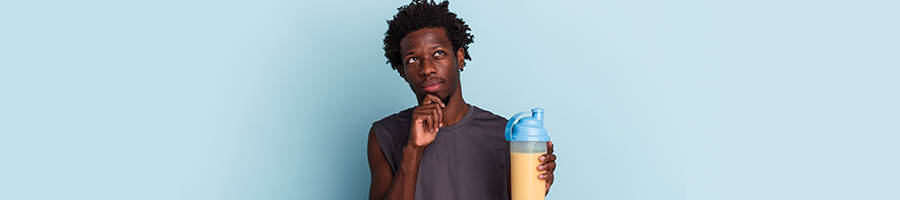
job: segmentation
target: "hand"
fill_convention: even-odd
[[[437,95],[427,94],[419,106],[415,107],[412,116],[409,140],[408,144],[417,149],[423,149],[435,140],[437,131],[442,125],[442,108],[445,106]]]
[[[545,173],[538,175],[538,178],[542,180],[546,180],[546,190],[545,195],[549,193],[550,188],[554,180],[554,174],[556,167],[556,162],[555,162],[557,158],[555,154],[553,154],[554,150],[553,147],[553,143],[548,141],[547,146],[548,144],[548,153],[543,155],[538,158],[544,164],[538,165],[538,171],[542,171],[546,169]]]

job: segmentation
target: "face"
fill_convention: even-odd
[[[405,79],[421,103],[426,94],[435,94],[446,102],[452,94],[458,93],[459,81],[459,71],[464,65],[464,52],[461,48],[454,51],[452,45],[443,28],[426,28],[410,33],[401,40],[400,45],[400,49],[403,63],[401,69]]]

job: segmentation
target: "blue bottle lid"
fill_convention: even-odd
[[[544,110],[540,108],[535,108],[531,110],[532,116],[519,118],[521,116],[530,113],[528,112],[521,112],[516,114],[510,118],[506,126],[505,131],[506,140],[511,141],[549,141],[549,137],[546,129],[543,128],[543,117],[542,117]]]

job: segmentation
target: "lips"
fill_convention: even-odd
[[[428,93],[432,93],[435,92],[440,89],[440,87],[443,85],[443,81],[439,80],[429,80],[422,84],[421,89]]]

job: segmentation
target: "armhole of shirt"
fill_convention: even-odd
[[[380,149],[383,155],[391,168],[393,173],[396,173],[397,169],[395,165],[393,156],[392,151],[394,142],[384,125],[377,123],[373,123],[373,133],[375,136]]]

